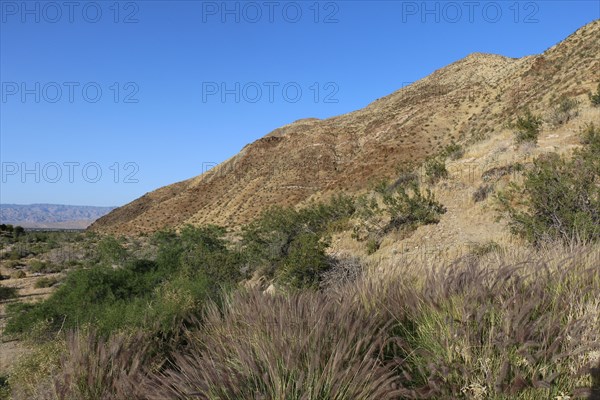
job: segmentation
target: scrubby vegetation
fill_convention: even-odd
[[[208,302],[197,321],[182,324],[183,344],[165,353],[155,353],[143,333],[114,335],[107,339],[93,331],[76,331],[67,335],[62,357],[54,357],[54,366],[44,379],[18,386],[25,396],[35,393],[36,398],[80,399],[165,399],[212,398],[245,399],[251,398],[294,399],[505,398],[534,399],[592,395],[593,369],[600,360],[600,313],[597,296],[600,291],[600,272],[597,267],[599,247],[564,249],[556,246],[542,251],[499,251],[493,247],[480,254],[463,257],[450,264],[433,267],[427,262],[389,269],[385,275],[370,274],[334,292],[309,291],[267,295],[252,290],[231,292],[223,302]]]
[[[593,106],[600,106],[600,82],[595,93],[590,93],[589,96],[591,102]]]
[[[550,123],[556,126],[564,124],[578,115],[579,111],[579,101],[573,98],[562,95],[556,102],[552,107],[549,115]]]
[[[525,172],[525,178],[522,184],[513,183],[511,187],[499,196],[503,211],[508,215],[511,227],[514,232],[536,245],[548,241],[560,240],[564,242],[576,241],[581,242],[595,241],[600,239],[600,131],[592,125],[585,129],[582,141],[585,145],[582,149],[575,152],[570,159],[551,153],[540,157],[535,160],[532,168]]]
[[[538,115],[534,114],[528,109],[526,109],[523,114],[518,116],[516,123],[514,124],[515,132],[515,140],[517,144],[528,143],[537,143],[538,138],[542,125],[542,118]]]
[[[356,197],[340,195],[299,208],[273,207],[237,231],[217,226],[187,226],[141,238],[34,232],[15,233],[5,226],[0,240],[2,265],[15,273],[38,277],[35,288],[52,288],[48,299],[31,303],[13,302],[16,290],[0,286],[0,300],[10,299],[5,334],[27,341],[36,349],[17,363],[8,378],[0,377],[0,399],[12,392],[13,399],[84,400],[161,399],[348,399],[561,399],[600,396],[600,246],[600,130],[590,123],[581,130],[581,148],[568,156],[547,153],[530,163],[493,166],[482,173],[483,184],[471,195],[474,202],[481,202],[498,189],[495,205],[525,245],[507,247],[492,240],[469,244],[464,254],[454,258],[417,257],[406,262],[372,266],[362,258],[328,252],[338,233],[359,241],[363,254],[377,254],[384,238],[407,238],[420,226],[438,223],[446,208],[433,196],[434,184],[449,177],[445,162],[463,157],[464,148],[453,143],[420,167],[426,172],[424,185],[415,169],[401,170],[395,180],[378,184],[369,193]],[[516,122],[518,143],[536,141],[541,128],[541,118],[527,111]]]

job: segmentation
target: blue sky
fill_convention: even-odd
[[[518,57],[542,52],[590,21],[600,18],[600,1],[444,1],[440,2],[384,1],[226,1],[71,1],[0,1],[0,80],[2,84],[0,119],[1,203],[55,203],[89,205],[122,205],[158,187],[192,177],[237,153],[244,146],[280,126],[307,117],[325,118],[355,110],[475,51]]]

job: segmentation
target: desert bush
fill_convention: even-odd
[[[598,143],[600,143],[600,127],[596,127],[594,123],[589,123],[584,126],[581,131],[581,143],[584,145],[598,146]]]
[[[326,253],[328,243],[323,241],[319,236],[313,233],[304,233],[297,236],[290,245],[289,251],[282,267],[276,274],[276,280],[281,284],[285,286],[297,289],[308,288],[316,288],[319,283],[322,274],[330,268],[330,261]]]
[[[500,209],[508,218],[512,231],[536,245],[548,240],[577,241],[592,241],[600,239],[600,167],[600,135],[590,135],[591,142],[580,151],[576,151],[571,159],[562,158],[553,153],[540,157],[534,161],[533,168],[525,174],[525,180],[522,185],[514,184],[506,191],[499,194]]]
[[[0,286],[0,301],[9,299],[13,298],[17,296],[17,289],[13,287],[8,287],[1,285]]]
[[[26,275],[25,271],[19,270],[17,271],[15,271],[11,276],[15,279],[21,279],[26,277]]]
[[[28,267],[29,271],[33,273],[49,273],[60,272],[63,268],[60,266],[47,261],[38,260],[34,259],[28,262]]]
[[[334,256],[331,267],[323,273],[320,283],[321,289],[327,290],[337,288],[341,288],[360,279],[363,275],[365,268],[360,258],[348,255]]]
[[[25,264],[24,262],[17,260],[9,260],[5,262],[4,265],[8,268],[14,269],[15,268],[24,266]]]
[[[591,103],[594,106],[600,106],[600,82],[595,93],[590,93],[589,96]]]
[[[527,108],[522,115],[518,116],[517,120],[514,126],[516,130],[515,135],[515,140],[517,144],[526,143],[526,142],[537,143],[538,138],[542,125],[542,120],[540,116],[534,114]]]
[[[58,279],[57,279],[53,277],[42,277],[35,282],[34,287],[37,288],[48,288],[53,286],[58,283]]]
[[[501,250],[501,246],[497,243],[493,241],[490,241],[482,243],[474,243],[470,244],[469,249],[470,254],[472,254],[478,257],[481,257],[491,253],[498,252]]]
[[[561,125],[567,122],[578,115],[579,111],[579,102],[575,99],[567,97],[563,95],[558,99],[556,104],[552,107],[549,116],[550,120],[549,122],[554,125]]]
[[[13,304],[8,309],[9,318],[5,332],[12,334],[28,334],[37,323],[47,321],[46,331],[39,334],[42,338],[49,336],[63,328],[76,328],[84,324],[90,324],[105,334],[120,329],[146,326],[149,322],[161,324],[161,328],[168,329],[170,323],[175,319],[182,319],[193,307],[199,307],[214,289],[214,285],[203,275],[181,276],[167,276],[167,272],[154,268],[154,262],[148,262],[149,267],[144,274],[139,272],[141,262],[137,261],[134,266],[118,269],[103,267],[73,271],[67,277],[65,281],[47,300],[32,304]],[[176,288],[169,282],[177,282]]]
[[[7,376],[3,375],[0,375],[0,400],[10,400],[10,387],[9,385]]]
[[[465,152],[464,148],[460,145],[453,142],[451,144],[447,145],[444,149],[442,153],[443,156],[451,160],[457,160],[463,157],[463,156]]]
[[[438,183],[437,182],[442,179],[446,179],[449,175],[449,174],[444,161],[437,158],[434,158],[427,161],[424,165],[425,174],[429,183],[432,184]]]
[[[410,230],[420,225],[436,223],[439,222],[439,216],[445,212],[445,208],[440,203],[436,201],[430,190],[422,191],[417,184],[412,184],[408,188],[398,187],[394,192],[390,192],[383,193],[383,201],[387,213],[389,213],[390,221],[386,230],[402,227]]]
[[[242,239],[243,257],[252,270],[258,270],[269,279],[275,277],[284,285],[297,288],[301,285],[307,287],[317,287],[320,273],[328,268],[328,261],[323,252],[327,246],[329,236],[334,226],[338,226],[349,219],[355,212],[354,200],[346,196],[335,196],[326,203],[316,203],[297,211],[291,208],[273,207],[266,211],[256,220],[244,227],[242,233]]]
[[[482,173],[482,178],[484,182],[495,181],[499,180],[501,178],[510,174],[514,174],[518,172],[522,172],[524,170],[524,166],[520,163],[513,163],[515,164],[510,164],[502,166],[490,168]]]
[[[377,186],[373,192],[368,195],[364,195],[357,198],[356,222],[353,228],[352,237],[359,241],[366,241],[367,251],[370,254],[374,253],[379,247],[382,236],[394,230],[409,233],[421,225],[439,222],[439,216],[446,211],[442,204],[436,201],[430,190],[423,191],[415,180],[403,185],[394,184],[389,186],[384,182]]]
[[[126,260],[128,255],[127,251],[119,241],[115,237],[111,236],[106,236],[98,243],[97,248],[99,256],[100,262],[104,263],[108,265],[117,264],[121,264]]]

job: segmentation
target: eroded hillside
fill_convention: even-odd
[[[94,223],[90,229],[98,232],[118,234],[132,234],[155,231],[167,227],[178,227],[188,223],[197,224],[212,223],[229,226],[237,226],[251,220],[267,207],[273,205],[298,205],[311,198],[325,197],[334,192],[359,193],[378,179],[393,177],[400,165],[417,165],[453,141],[471,143],[501,137],[508,122],[513,120],[517,111],[527,106],[542,113],[549,103],[561,95],[584,98],[597,84],[600,77],[600,21],[596,20],[580,29],[566,39],[540,55],[514,59],[493,55],[476,53],[437,71],[429,76],[386,97],[379,99],[363,109],[326,120],[304,119],[278,129],[245,147],[235,156],[200,176],[158,189],[112,212]],[[555,146],[564,145],[559,136]],[[595,115],[587,115],[593,121]],[[483,160],[483,156],[471,161]]]

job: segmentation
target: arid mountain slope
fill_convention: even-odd
[[[354,112],[325,120],[305,119],[280,128],[245,147],[235,156],[200,176],[153,191],[97,220],[90,228],[94,231],[119,234],[150,232],[166,227],[177,227],[187,223],[214,223],[233,226],[249,221],[270,205],[297,205],[311,198],[326,196],[334,192],[358,193],[376,180],[392,177],[399,165],[417,165],[452,141],[466,142],[490,137],[501,130],[515,115],[516,111],[526,106],[537,109],[562,94],[574,96],[583,94],[594,88],[600,77],[600,21],[596,19],[541,55],[514,59],[493,55],[476,53],[439,70],[419,81]]]

